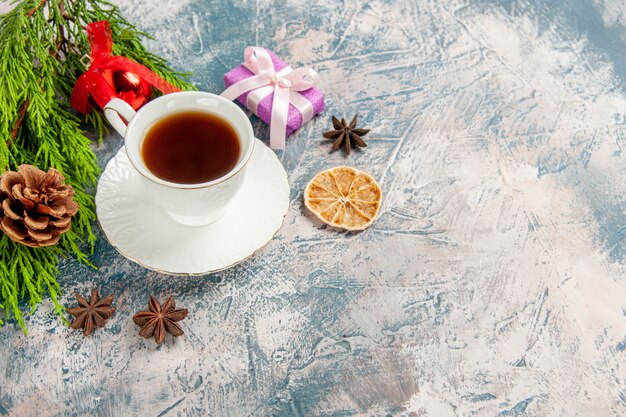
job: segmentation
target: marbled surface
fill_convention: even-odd
[[[280,157],[290,176],[291,207],[282,230],[261,253],[229,271],[204,277],[168,277],[144,269],[122,258],[101,238],[94,258],[98,271],[65,261],[60,279],[68,305],[75,290],[86,294],[93,285],[115,294],[118,311],[105,328],[88,338],[63,326],[45,301],[29,319],[30,337],[11,324],[0,329],[0,415],[23,416],[421,416],[626,416],[626,250],[625,246],[626,6],[622,0],[536,0],[324,1],[118,0],[129,19],[157,37],[148,45],[180,68],[194,71],[193,80],[201,90],[220,92],[223,74],[240,62],[246,45],[267,46],[292,65],[310,65],[320,72],[329,110],[293,135]],[[343,233],[322,226],[303,209],[302,188],[317,171],[344,163],[370,171],[380,182],[386,196],[377,224],[363,233]],[[182,323],[187,334],[160,347],[139,337],[130,317],[145,306],[148,295],[174,295],[191,316]],[[347,158],[319,143],[332,114],[348,116],[357,113],[371,129],[368,148]],[[97,151],[102,165],[122,143],[115,134]],[[267,141],[269,130],[255,118],[256,135]]]

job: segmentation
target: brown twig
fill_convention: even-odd
[[[63,49],[64,45],[67,53],[67,38],[66,40],[64,29],[62,25],[58,25],[58,38],[56,44],[56,50],[52,55],[58,58],[60,53]]]
[[[65,8],[65,1],[63,0],[59,0],[59,4],[58,4],[61,15],[65,20],[71,21],[75,21],[75,19],[71,16],[68,13]]]
[[[31,17],[49,0],[41,0],[39,4],[32,8],[26,15],[26,17]]]
[[[31,101],[25,100],[20,109],[19,114],[14,127],[11,132],[9,141],[6,146],[9,147],[13,143],[17,136],[26,114],[28,108]]]

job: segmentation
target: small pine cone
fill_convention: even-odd
[[[78,212],[78,205],[73,201],[74,191],[71,186],[65,184],[63,176],[60,171],[51,168],[46,173],[31,165],[21,165],[17,172],[11,171],[4,172],[0,177],[0,229],[14,241],[30,247],[38,247],[54,245],[59,241],[61,234],[69,230],[71,226],[71,217]]]

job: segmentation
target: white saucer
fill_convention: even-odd
[[[285,170],[273,151],[257,139],[253,154],[248,164],[245,182],[224,216],[215,223],[197,228],[180,225],[172,220],[155,205],[145,191],[139,174],[129,162],[123,146],[109,162],[98,183],[96,198],[96,204],[98,220],[109,242],[123,255],[147,268],[169,274],[199,275],[226,269],[244,260],[266,245],[280,228],[289,207],[289,186]]]

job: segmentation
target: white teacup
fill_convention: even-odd
[[[115,98],[105,105],[104,114],[116,131],[125,138],[125,147],[130,162],[141,175],[148,190],[157,205],[161,207],[174,221],[189,226],[203,226],[218,220],[226,211],[229,204],[243,183],[247,164],[252,154],[255,140],[252,127],[246,114],[234,103],[220,96],[203,92],[179,92],[161,96],[151,101],[136,112],[125,101]],[[142,143],[147,133],[156,122],[172,114],[189,110],[206,112],[217,116],[227,121],[234,128],[240,143],[240,156],[234,168],[221,177],[208,182],[196,184],[184,184],[166,181],[155,176],[147,167],[141,156]],[[129,122],[127,126],[122,118]]]

